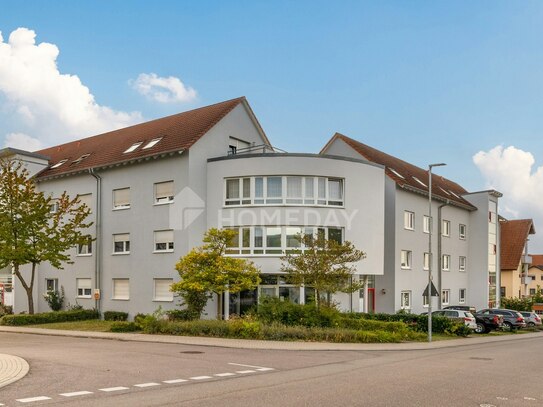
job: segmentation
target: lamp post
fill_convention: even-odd
[[[427,293],[428,307],[428,342],[432,342],[432,289],[431,291],[432,283],[432,231],[433,227],[432,212],[432,168],[439,166],[445,166],[445,163],[435,163],[428,166],[428,170],[429,178],[428,182],[429,198],[429,232],[428,236],[429,254],[428,281],[428,289]]]

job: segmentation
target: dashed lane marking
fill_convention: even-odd
[[[67,397],[73,397],[92,394],[94,393],[90,391],[76,391],[78,392],[63,393],[59,394],[60,396]]]
[[[187,379],[174,379],[170,380],[166,380],[162,382],[168,384],[173,384],[185,382],[189,382],[188,381]]]
[[[506,397],[495,397],[499,400],[506,401],[509,399]]]
[[[134,385],[134,387],[144,388],[148,387],[159,386],[162,384],[154,382],[148,382],[150,383],[146,383],[138,384]]]
[[[524,397],[524,400],[534,401],[538,400],[536,398],[528,397]]]
[[[243,370],[241,371],[236,371],[236,373],[241,374],[255,373],[257,371],[253,370]]]
[[[124,387],[120,386],[118,387],[105,388],[99,389],[99,390],[103,392],[111,392],[125,390],[129,390],[129,388],[128,387]]]
[[[52,398],[44,396],[43,396],[40,396],[36,397],[26,398],[20,399],[16,399],[16,401],[23,403],[27,403],[41,401],[49,400]]]
[[[224,377],[235,376],[235,373],[225,372],[227,373],[223,373],[215,374],[213,375],[219,377]]]
[[[236,366],[246,367],[253,368],[258,371],[268,371],[275,370],[275,369],[267,367],[257,366],[244,364],[232,363],[228,363],[228,364]]]
[[[196,377],[191,377],[188,379],[193,380],[203,380],[213,378],[210,376],[194,376]]]

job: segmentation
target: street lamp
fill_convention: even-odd
[[[428,171],[429,177],[428,181],[429,199],[429,228],[428,241],[429,249],[428,286],[426,291],[428,303],[428,342],[432,342],[432,289],[431,291],[432,285],[432,234],[433,225],[432,214],[432,167],[445,166],[445,163],[435,163],[428,166]]]

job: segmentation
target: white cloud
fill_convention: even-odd
[[[33,151],[38,150],[43,148],[44,146],[40,140],[31,137],[23,133],[10,133],[6,135],[5,146],[10,147],[27,151]]]
[[[197,92],[192,88],[184,84],[179,78],[171,76],[167,77],[160,77],[153,73],[147,74],[142,72],[135,81],[130,82],[135,90],[153,100],[163,103],[184,103],[194,101],[197,96]]]
[[[534,253],[543,253],[543,166],[534,167],[535,161],[534,156],[529,152],[510,146],[506,148],[502,146],[497,146],[487,152],[481,151],[474,155],[473,160],[485,179],[488,187],[495,189],[503,193],[503,198],[499,201],[500,213],[507,218],[513,219],[524,218],[533,218],[536,230],[541,232],[531,237],[530,251]]]
[[[57,60],[60,51],[56,45],[44,42],[37,44],[35,40],[35,32],[26,28],[18,28],[11,33],[7,42],[0,36],[0,94],[5,96],[8,112],[18,129],[33,136],[47,146],[130,125],[142,121],[141,113],[117,111],[107,106],[99,105],[90,91],[81,81],[77,75],[63,74],[58,71]]]

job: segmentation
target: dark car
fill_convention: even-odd
[[[485,314],[479,313],[475,313],[474,316],[476,320],[476,325],[475,332],[480,334],[484,333],[488,333],[493,330],[497,330],[503,328],[503,320],[504,322],[503,316],[494,314],[486,313]]]
[[[477,313],[476,312],[476,308],[472,306],[466,305],[450,305],[442,308],[443,309],[447,309],[460,310],[467,311],[473,314]]]
[[[502,309],[484,309],[480,311],[479,310],[478,314],[485,315],[500,315],[504,318],[503,327],[504,330],[510,330],[524,328],[526,327],[526,323],[523,316],[519,312],[514,310]]]

